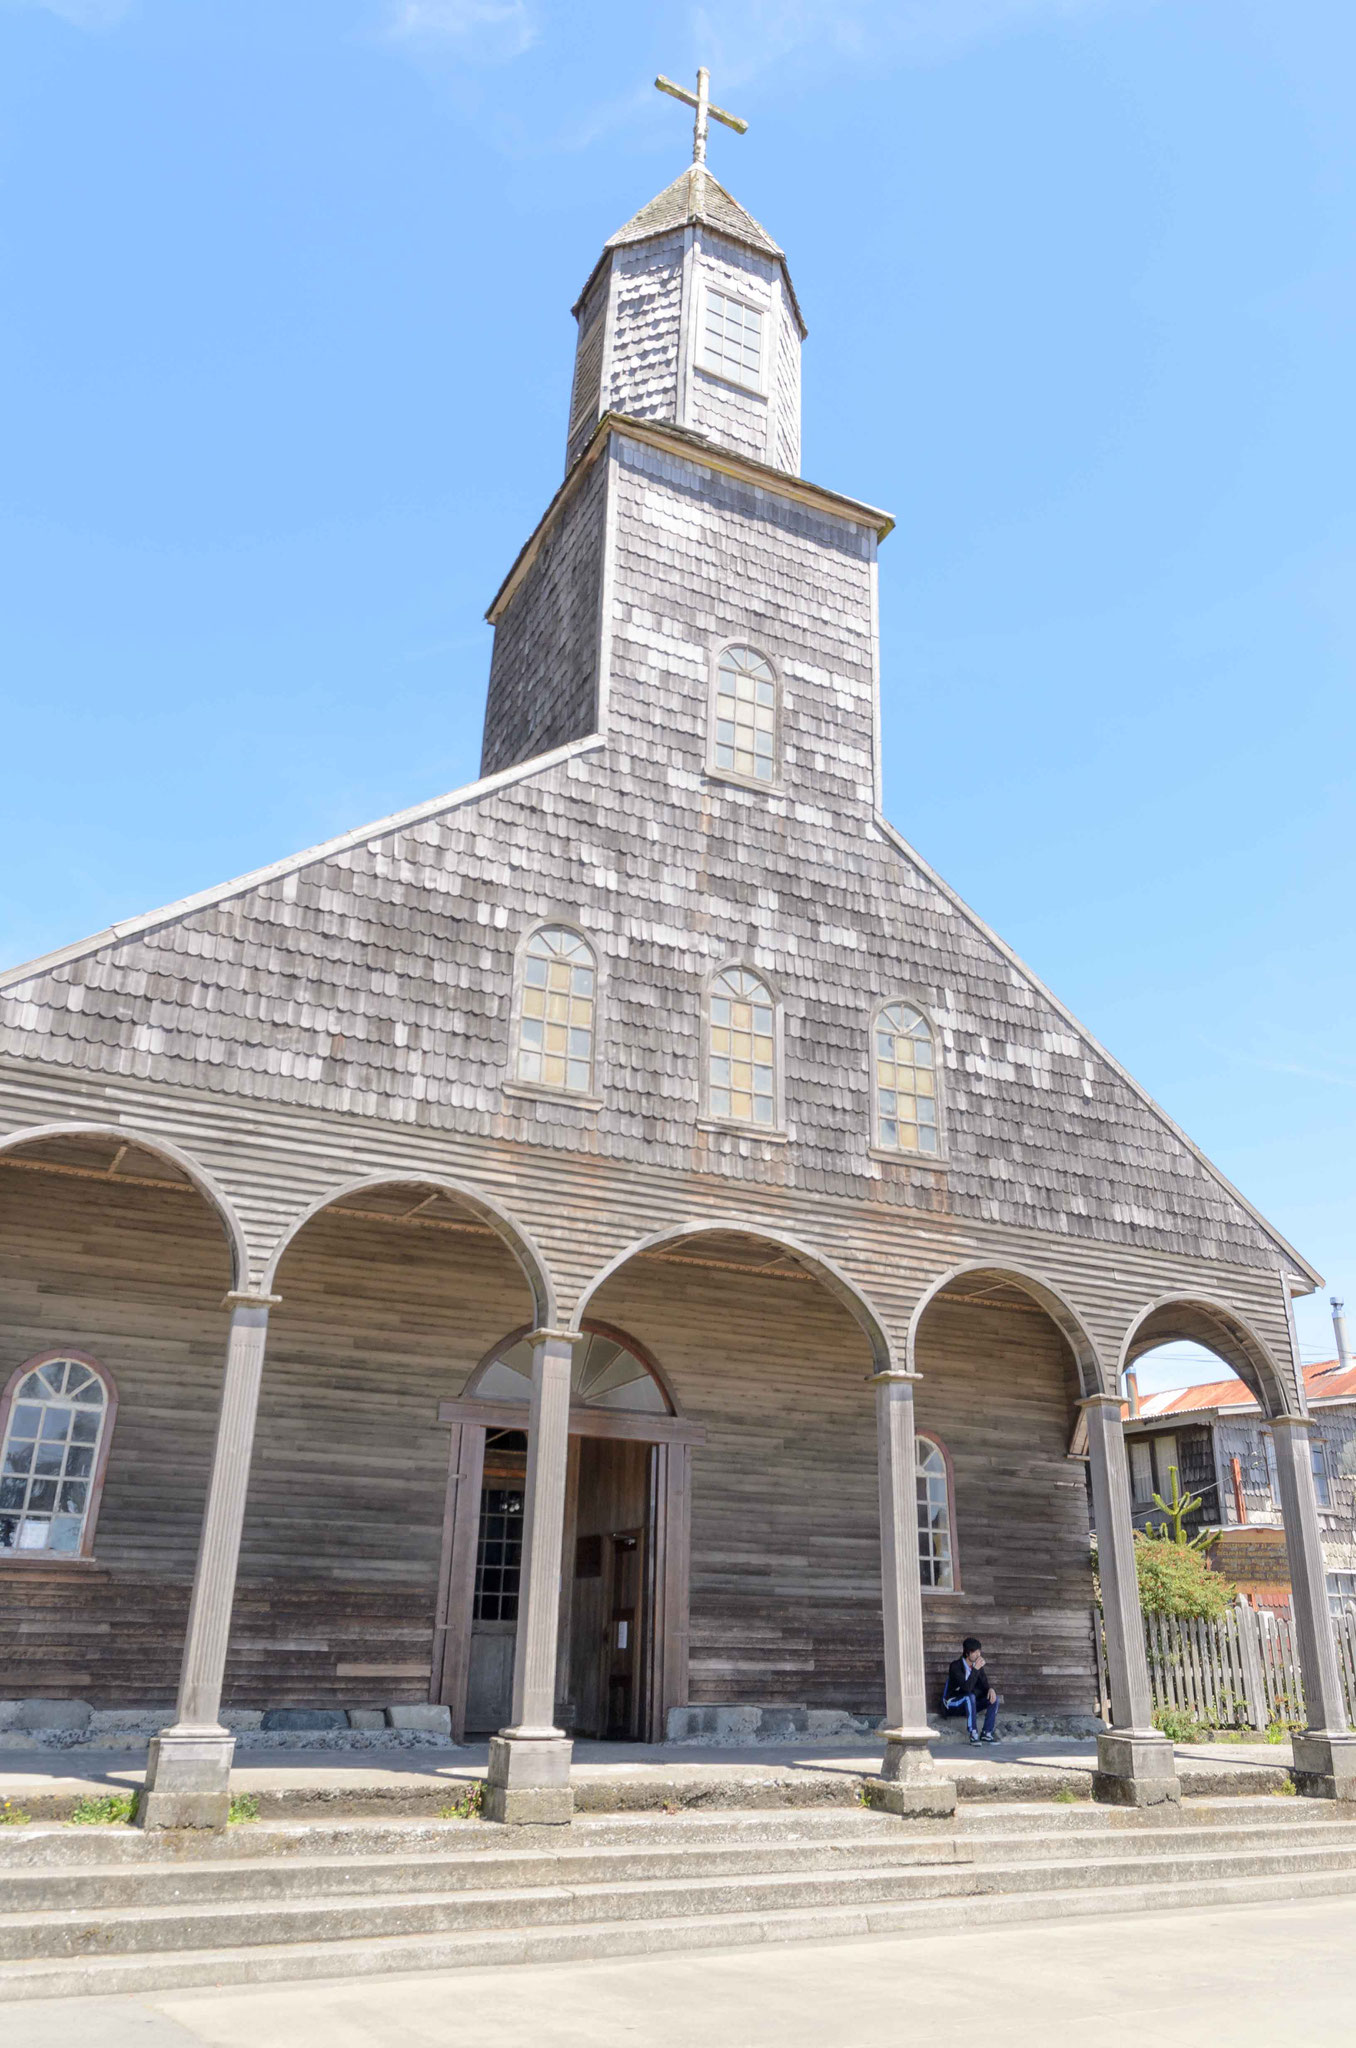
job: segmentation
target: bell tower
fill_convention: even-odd
[[[704,69],[695,96],[662,77],[656,85],[696,108],[693,163],[610,238],[574,307],[578,338],[567,435],[566,469],[578,459],[599,419],[608,412],[668,422],[794,475],[800,462],[800,348],[806,332],[783,251],[762,226],[721,186],[705,165],[707,115],[742,133],[747,124],[710,105]]]

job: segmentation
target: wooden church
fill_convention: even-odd
[[[1273,1423],[1313,1727],[1296,1752],[1310,1789],[1351,1793],[1353,1767],[1329,1633],[1290,1302],[1319,1278],[882,815],[876,561],[891,518],[799,473],[802,314],[784,251],[705,168],[706,77],[700,79],[694,163],[607,241],[581,292],[563,481],[497,592],[481,780],[35,960],[0,979],[0,1694],[166,1707],[141,1816],[148,1826],[221,1823],[233,1746],[222,1708],[445,1703],[456,1735],[492,1733],[489,1810],[504,1820],[568,1820],[571,1738],[665,1739],[735,1706],[753,1729],[793,1706],[884,1718],[883,1803],[943,1812],[955,1797],[927,1746],[944,1666],[965,1633],[981,1635],[1014,1713],[1085,1718],[1096,1706],[1087,1476],[1095,1505],[1113,1706],[1098,1782],[1105,1796],[1143,1803],[1176,1796],[1170,1747],[1151,1729],[1118,1401],[1123,1367],[1168,1338],[1204,1341],[1253,1388]]]

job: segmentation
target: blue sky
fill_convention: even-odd
[[[473,778],[489,646],[482,609],[560,477],[575,295],[605,238],[686,161],[687,118],[649,82],[711,64],[715,97],[751,121],[747,137],[714,134],[712,167],[787,247],[811,331],[805,359],[805,473],[898,514],[881,566],[888,807],[893,820],[1355,1305],[1356,1050],[1353,1046],[1353,363],[1356,13],[1345,0],[736,0],[715,9],[509,0],[0,0],[0,248],[10,312],[0,335],[0,657],[6,737],[0,959],[11,963]],[[1300,1305],[1305,1356],[1332,1355],[1325,1299]]]

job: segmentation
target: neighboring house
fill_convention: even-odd
[[[1153,1495],[1171,1498],[1171,1468],[1177,1467],[1182,1492],[1200,1495],[1200,1507],[1187,1521],[1189,1531],[1213,1527],[1223,1532],[1213,1558],[1255,1604],[1279,1604],[1288,1600],[1289,1584],[1272,1435],[1251,1392],[1235,1378],[1140,1397],[1130,1373],[1125,1421],[1134,1522],[1141,1529],[1162,1520]],[[1334,1608],[1356,1600],[1356,1367],[1331,1361],[1304,1368],[1305,1388],[1313,1425],[1310,1450],[1327,1570],[1328,1593]]]

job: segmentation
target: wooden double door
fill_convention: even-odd
[[[691,1447],[705,1432],[671,1418],[643,1418],[582,1409],[572,1412],[562,1554],[556,1699],[556,1724],[575,1735],[616,1740],[662,1740],[669,1707],[687,1704],[687,1610]],[[522,1411],[511,1404],[471,1401],[444,1403],[440,1418],[453,1424],[434,1666],[434,1696],[451,1708],[454,1738],[490,1733],[509,1723],[518,1607],[527,1445]]]

